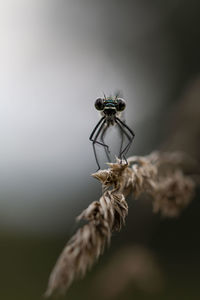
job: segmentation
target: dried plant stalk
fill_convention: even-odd
[[[144,157],[139,157],[135,156],[128,159],[129,164],[122,164],[118,159],[116,163],[109,163],[109,169],[99,171],[92,175],[102,183],[103,189],[103,193],[99,201],[92,202],[87,209],[85,209],[77,219],[85,219],[88,223],[78,230],[76,234],[72,237],[61,254],[50,276],[48,287],[45,295],[50,296],[55,292],[64,293],[70,285],[74,279],[84,275],[87,271],[104,251],[105,246],[109,244],[112,232],[120,230],[128,213],[128,206],[125,197],[132,192],[135,198],[139,196],[143,193],[150,195],[153,202],[153,212],[160,212],[167,217],[177,216],[181,213],[182,209],[188,205],[194,194],[195,183],[192,178],[184,174],[184,163],[186,159],[185,155],[178,154],[153,152],[149,155]]]
[[[77,231],[77,232],[70,240],[60,256],[50,277],[48,288],[45,294],[46,296],[50,296],[53,292],[58,291],[63,294],[71,283],[74,278],[84,276],[86,270],[90,268],[95,261],[104,250],[106,244],[109,244],[112,231],[115,230],[119,231],[125,222],[125,218],[128,212],[128,206],[123,194],[110,191],[106,191],[100,199],[101,200],[91,203],[90,206],[76,219],[80,220],[83,219],[89,222]]]

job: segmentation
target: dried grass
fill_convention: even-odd
[[[47,290],[45,296],[51,296],[54,292],[64,293],[70,285],[74,279],[84,276],[86,272],[94,263],[103,252],[106,245],[108,245],[113,231],[119,231],[125,222],[125,218],[128,213],[128,206],[125,197],[131,193],[136,198],[145,193],[151,196],[154,213],[161,212],[162,216],[169,217],[178,216],[182,211],[190,202],[194,194],[195,183],[192,177],[184,174],[184,164],[187,157],[179,153],[164,153],[154,152],[149,155],[144,157],[139,157],[135,156],[128,159],[129,165],[120,163],[118,159],[116,163],[109,163],[109,169],[99,171],[92,176],[96,178],[102,183],[103,191],[102,195],[99,201],[92,202],[87,209],[86,208],[76,220],[86,220],[87,224],[80,228],[67,244],[60,256],[50,276]]]

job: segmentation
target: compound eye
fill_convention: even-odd
[[[117,107],[117,111],[123,111],[125,109],[126,105],[125,101],[121,98],[118,98]]]
[[[96,98],[95,104],[95,108],[98,110],[103,110],[104,108],[103,99],[102,98],[98,98],[97,100]]]

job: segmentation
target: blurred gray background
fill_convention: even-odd
[[[14,298],[8,291],[9,279],[5,286],[2,299],[35,299],[42,294],[49,271],[57,255],[62,248],[64,239],[74,231],[75,217],[91,202],[98,199],[101,192],[100,185],[89,175],[97,170],[89,135],[100,118],[94,107],[94,102],[97,97],[120,90],[127,102],[126,117],[127,124],[135,131],[136,137],[128,155],[144,155],[157,148],[163,140],[166,132],[165,124],[174,105],[180,98],[189,82],[198,75],[200,64],[199,56],[200,48],[199,38],[200,24],[199,13],[200,5],[199,1],[176,0],[156,1],[135,0],[131,1],[53,0],[34,1],[16,0],[2,0],[0,4],[0,34],[1,38],[0,59],[0,96],[0,222],[4,255],[12,248],[21,258],[20,269],[24,256],[28,265],[39,265],[43,270],[42,281],[36,283],[37,271],[29,270],[24,271],[22,280],[17,285]],[[22,287],[27,274],[33,274],[33,287],[25,291]],[[35,252],[40,254],[39,264],[35,256],[27,247],[35,244]],[[108,139],[111,145],[118,145],[117,137]],[[131,227],[126,236],[121,241],[130,240]],[[106,160],[100,153],[101,164],[104,168]],[[52,250],[51,254],[44,265],[43,258]],[[60,239],[56,247],[52,248],[57,239]],[[46,249],[41,253],[40,244]]]

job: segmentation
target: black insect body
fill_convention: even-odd
[[[101,112],[102,117],[93,130],[89,138],[92,142],[95,158],[99,171],[100,167],[97,156],[96,151],[95,145],[98,144],[103,146],[105,150],[107,158],[110,162],[109,152],[110,153],[108,145],[105,144],[104,139],[105,134],[109,126],[113,125],[117,125],[120,131],[121,135],[121,143],[119,157],[122,160],[123,157],[127,161],[125,156],[128,151],[133,140],[135,135],[133,131],[120,119],[121,112],[125,110],[126,104],[123,99],[117,97],[110,97],[98,98],[95,102],[95,108]],[[128,138],[128,142],[123,149],[123,143],[124,135]],[[98,137],[100,140],[99,142]]]

